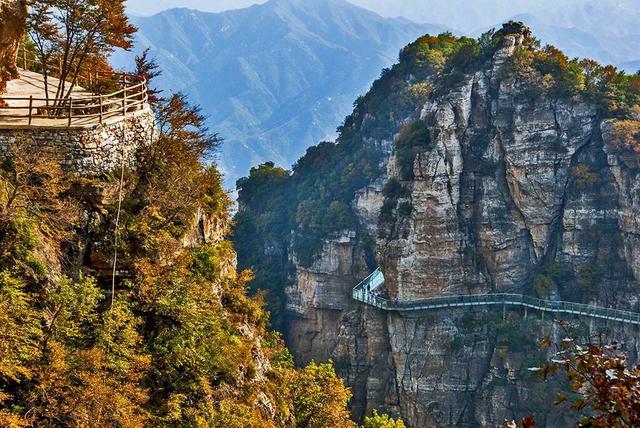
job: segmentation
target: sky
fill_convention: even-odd
[[[175,0],[126,0],[130,13],[138,15],[151,15],[167,9],[178,7],[186,7],[203,11],[218,12],[231,9],[236,9],[246,7],[258,3],[262,3],[266,0]]]
[[[528,13],[536,14],[547,12],[561,4],[568,6],[574,3],[579,4],[594,0],[347,0],[352,3],[373,11],[383,16],[390,17],[403,16],[417,22],[431,23],[445,25],[455,30],[472,33],[493,25],[516,15]],[[128,0],[129,12],[135,15],[151,15],[166,9],[177,7],[185,7],[212,12],[218,12],[226,10],[247,7],[253,4],[263,3],[267,0]],[[316,0],[302,0],[311,2]]]

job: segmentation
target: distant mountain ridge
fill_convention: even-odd
[[[399,50],[406,44],[424,33],[437,33],[445,30],[443,26],[413,23],[403,18],[382,18],[374,13],[341,0],[272,0],[264,4],[221,13],[205,13],[187,9],[173,9],[154,16],[133,18],[139,29],[136,44],[138,51],[150,46],[165,73],[157,82],[162,89],[186,92],[192,101],[201,105],[212,129],[220,134],[226,142],[220,155],[220,163],[230,185],[239,177],[247,174],[250,167],[270,159],[282,165],[291,165],[305,152],[306,148],[324,139],[333,138],[336,128],[351,109],[353,99],[365,92],[382,69],[396,61]],[[114,64],[125,67],[132,58],[128,57],[114,57]]]
[[[640,42],[640,9],[638,0],[437,0],[429,0],[427,8],[423,0],[400,0],[393,2],[386,0],[350,0],[351,2],[375,11],[383,16],[405,16],[416,22],[428,22],[447,25],[464,33],[476,36],[487,29],[498,26],[510,19],[520,19],[527,23],[542,42],[554,44],[571,56],[587,57],[606,63],[610,63],[631,72],[637,71],[640,57],[637,47]]]
[[[136,43],[138,52],[149,46],[165,71],[157,84],[167,90],[185,92],[209,117],[209,126],[227,140],[218,160],[231,188],[237,178],[247,175],[250,167],[269,160],[288,167],[299,158],[309,146],[334,137],[336,128],[350,111],[353,99],[364,93],[382,68],[394,63],[400,48],[423,33],[438,33],[450,28],[440,24],[417,24],[404,18],[386,18],[342,0],[271,0],[263,4],[220,13],[208,13],[185,9],[174,9],[149,17],[134,17],[133,21],[140,27]],[[452,26],[461,25],[464,30],[475,36],[492,27],[489,23],[500,14],[526,22],[543,42],[554,44],[571,56],[594,58],[603,63],[611,63],[632,72],[640,70],[640,57],[635,48],[640,42],[640,13],[633,5],[634,0],[583,0],[568,2],[545,0],[532,4],[530,0],[500,1],[433,0],[429,9],[407,7],[408,1],[396,6],[414,20],[434,19]],[[383,12],[391,10],[392,6],[382,1],[376,6],[374,0],[350,0]],[[130,69],[133,55],[115,55],[113,61],[116,66]],[[518,10],[523,11],[515,15],[505,15]]]

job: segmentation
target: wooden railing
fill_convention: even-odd
[[[22,97],[2,96],[5,105],[0,108],[0,123],[3,119],[16,121],[21,119],[29,125],[33,124],[36,119],[58,119],[56,125],[70,127],[77,120],[102,123],[111,117],[122,116],[126,117],[129,113],[141,110],[145,107],[148,101],[148,92],[147,81],[139,76],[133,74],[96,72],[90,73],[87,79],[88,83],[100,81],[109,82],[109,86],[119,88],[109,93],[84,96],[71,96],[64,98],[30,97]],[[21,65],[29,67],[28,61],[24,52]]]
[[[147,85],[145,80],[135,82],[131,80],[138,77],[125,74],[113,74],[119,77],[122,82],[122,89],[108,94],[77,98],[71,97],[60,99],[33,97],[17,97],[3,96],[2,98],[7,105],[0,108],[0,119],[25,119],[29,125],[33,124],[34,119],[54,119],[65,120],[66,126],[71,126],[74,119],[96,120],[99,124],[111,117],[120,116],[126,117],[128,113],[143,109],[148,101]]]
[[[62,74],[63,64],[62,59],[54,60],[53,63],[49,62],[44,67],[41,60],[35,52],[27,50],[24,45],[21,45],[18,52],[17,65],[23,69],[43,74],[45,67],[49,77],[59,78]],[[83,71],[77,75],[77,84],[91,89],[97,81],[98,82],[104,77],[105,73],[95,70],[90,70],[88,71]]]

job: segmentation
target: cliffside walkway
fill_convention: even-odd
[[[570,314],[637,325],[640,325],[640,313],[614,309],[609,309],[596,306],[563,301],[554,301],[535,298],[527,295],[502,293],[448,296],[409,301],[399,301],[384,298],[375,292],[384,282],[384,276],[379,267],[353,289],[352,296],[356,300],[386,311],[398,311],[402,312],[432,310],[436,309],[481,306],[518,306],[555,314]]]
[[[5,105],[0,106],[0,129],[33,128],[41,127],[54,128],[83,128],[94,127],[103,123],[113,123],[121,120],[129,114],[146,108],[148,99],[147,82],[134,75],[122,73],[96,74],[94,79],[108,82],[112,90],[103,94],[95,94],[80,86],[75,86],[67,98],[53,99],[61,82],[54,77],[49,77],[46,85],[42,74],[20,68],[20,78],[7,83],[7,93],[0,96]]]

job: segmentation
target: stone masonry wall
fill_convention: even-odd
[[[93,127],[67,128],[38,127],[14,129],[0,129],[0,151],[5,151],[9,145],[22,141],[26,144],[32,145],[34,150],[46,151],[53,150],[61,156],[65,165],[82,174],[97,174],[106,173],[120,165],[123,155],[127,163],[132,164],[136,148],[142,144],[149,144],[155,137],[156,132],[154,115],[148,107],[118,120],[113,120]]]

